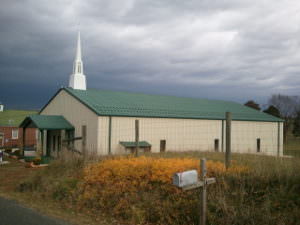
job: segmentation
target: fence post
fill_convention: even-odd
[[[200,166],[201,170],[201,175],[200,177],[203,182],[203,186],[202,187],[200,190],[200,219],[199,224],[201,225],[205,225],[206,221],[207,201],[206,203],[207,199],[206,184],[206,176],[207,172],[206,167],[206,159],[204,158],[202,159],[201,160]]]
[[[135,154],[136,158],[138,156],[139,144],[139,120],[135,120]]]
[[[25,149],[26,145],[25,147],[26,142],[25,144],[26,136],[26,129],[24,126],[22,129],[23,133],[22,131],[22,154],[24,158],[25,154]]]
[[[86,155],[86,125],[83,125],[82,128],[82,150],[83,156],[85,159]]]
[[[281,156],[280,155],[280,122],[278,122],[278,126],[277,141],[277,157]]]
[[[226,112],[226,145],[225,162],[225,166],[227,170],[230,166],[231,156],[231,124],[232,116],[231,112]]]

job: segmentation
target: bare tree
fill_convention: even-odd
[[[284,142],[286,142],[288,133],[293,122],[293,118],[295,118],[297,114],[297,113],[300,109],[300,97],[298,96],[292,96],[277,94],[273,94],[269,100],[269,105],[272,105],[278,109],[282,118],[285,120],[284,127]]]

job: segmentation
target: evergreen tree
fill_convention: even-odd
[[[281,116],[279,111],[275,106],[271,105],[267,108],[267,109],[262,112],[265,112],[266,113],[274,116],[280,118]]]
[[[244,105],[257,110],[260,111],[261,109],[259,105],[259,104],[252,100],[249,100],[249,101],[244,104]]]

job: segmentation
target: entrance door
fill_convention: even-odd
[[[166,140],[160,140],[160,152],[165,152],[166,150]]]
[[[4,134],[2,133],[0,133],[0,146],[1,148],[4,144]]]

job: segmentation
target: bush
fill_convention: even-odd
[[[34,165],[40,165],[42,160],[40,159],[42,158],[34,158],[33,161],[32,161]]]
[[[83,182],[81,186],[80,204],[85,207],[97,210],[105,211],[126,220],[130,219],[132,223],[150,222],[156,224],[171,224],[176,220],[183,222],[184,220],[192,224],[196,222],[197,208],[197,201],[198,191],[183,192],[172,185],[172,177],[174,173],[192,169],[197,169],[200,173],[199,160],[191,158],[172,158],[168,159],[164,158],[140,157],[138,158],[123,158],[107,160],[87,166],[84,170]],[[246,173],[250,170],[246,167],[234,166],[226,172],[224,165],[220,162],[207,161],[208,176],[218,176],[222,174],[231,173],[237,174]]]
[[[136,158],[116,157],[85,165],[82,160],[60,161],[54,161],[50,163],[49,167],[41,170],[32,178],[20,186],[20,191],[33,193],[34,198],[47,199],[54,199],[64,206],[73,208],[81,213],[89,214],[93,218],[105,215],[109,218],[113,217],[120,224],[189,224],[187,225],[198,224],[199,208],[199,190],[195,190],[184,192],[174,187],[171,183],[173,173],[191,169],[199,169],[199,157],[212,158],[216,160],[222,160],[225,156],[220,153],[166,153]],[[233,154],[233,159],[246,166],[240,166],[235,162],[230,170],[226,171],[222,163],[217,161],[207,161],[208,176],[214,176],[218,179],[216,183],[208,187],[208,197],[207,224],[240,225],[251,225],[255,224],[264,225],[299,225],[300,205],[300,164],[299,159],[287,159],[249,155]]]
[[[17,157],[21,156],[21,150],[16,150],[11,154],[17,156],[19,156]]]

